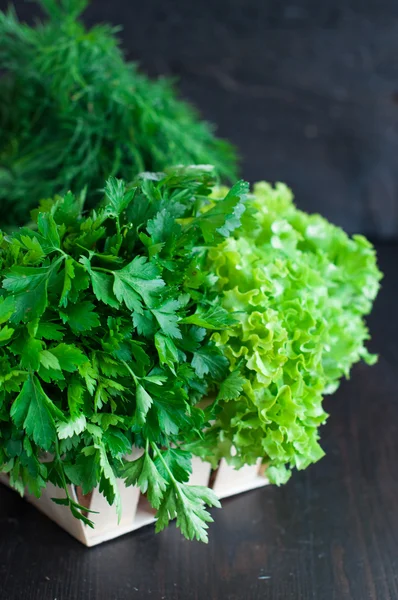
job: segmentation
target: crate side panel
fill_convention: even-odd
[[[262,473],[261,460],[254,465],[247,465],[238,470],[235,469],[227,463],[225,459],[222,459],[215,476],[215,480],[213,486],[214,491],[220,499],[224,498],[267,485],[268,482]]]

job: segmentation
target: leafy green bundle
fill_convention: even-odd
[[[37,0],[50,19],[33,28],[18,21],[13,12],[0,15],[0,201],[2,208],[2,224],[25,224],[29,218],[29,210],[43,199],[72,190],[78,192],[87,186],[87,203],[92,207],[100,198],[104,180],[113,175],[131,181],[140,171],[157,171],[173,165],[212,164],[223,179],[234,180],[236,170],[235,152],[228,143],[215,138],[209,125],[201,121],[193,108],[177,98],[170,81],[163,79],[152,81],[137,71],[136,65],[125,62],[113,29],[105,24],[88,30],[77,19],[89,0]]]
[[[163,529],[174,516],[185,536],[206,541],[207,522],[212,520],[204,505],[219,505],[214,493],[206,488],[186,485],[191,471],[191,455],[184,447],[184,441],[201,437],[214,416],[213,405],[201,409],[197,403],[217,389],[228,375],[228,361],[211,339],[211,334],[232,325],[236,319],[221,307],[206,265],[208,248],[219,243],[239,226],[248,186],[240,181],[219,202],[208,202],[215,181],[210,168],[182,167],[163,174],[145,173],[129,186],[111,177],[106,186],[106,203],[88,216],[82,215],[83,199],[70,193],[54,202],[45,201],[37,212],[37,230],[26,228],[0,239],[0,470],[9,473],[11,484],[22,492],[25,486],[38,496],[48,480],[65,489],[65,501],[75,516],[90,524],[82,508],[68,494],[67,483],[81,486],[84,495],[98,485],[110,504],[121,510],[116,476],[124,477],[128,485],[139,485],[157,512],[157,530]],[[144,449],[141,457],[131,462],[124,460],[133,446]],[[41,462],[43,452],[49,452],[50,462]]]
[[[241,227],[230,237],[209,252],[210,269],[216,276],[218,293],[222,299],[222,306],[239,320],[239,324],[215,333],[212,338],[230,362],[232,374],[222,385],[224,399],[218,402],[219,413],[215,423],[207,432],[205,438],[195,445],[195,452],[212,461],[224,456],[237,467],[247,463],[252,464],[261,456],[268,465],[267,474],[273,482],[282,483],[288,479],[292,468],[303,469],[324,455],[318,442],[319,428],[327,416],[322,406],[323,395],[336,391],[342,375],[348,376],[352,364],[361,359],[371,364],[376,358],[366,350],[364,343],[369,337],[363,316],[370,312],[381,278],[373,247],[364,237],[357,235],[351,239],[339,228],[334,226],[318,215],[309,215],[296,209],[292,201],[291,191],[281,183],[274,188],[265,183],[258,183],[249,198]],[[220,190],[221,197],[227,192]]]
[[[111,177],[105,189],[105,202],[88,216],[82,213],[84,196],[76,198],[70,193],[54,202],[44,201],[36,212],[37,230],[24,228],[0,240],[0,470],[9,473],[11,484],[21,491],[26,486],[38,496],[48,480],[66,489],[65,503],[77,518],[89,523],[84,510],[67,494],[68,482],[81,487],[85,495],[98,486],[109,502],[121,510],[115,478],[123,477],[128,485],[138,485],[157,511],[157,531],[175,517],[184,535],[206,541],[207,522],[211,519],[204,505],[219,505],[210,489],[187,485],[193,453],[217,465],[222,456],[237,467],[263,459],[272,482],[285,483],[293,467],[301,469],[322,457],[318,429],[327,416],[322,406],[323,396],[332,392],[359,358],[371,363],[376,359],[364,348],[368,333],[363,318],[370,310],[381,280],[373,247],[361,236],[350,237],[318,215],[308,215],[295,208],[289,188],[258,183],[252,195],[243,181],[230,190],[216,187],[212,168],[180,166],[165,173],[142,173],[130,186]],[[132,447],[142,448],[140,459],[125,460]],[[43,451],[54,457],[43,464]]]

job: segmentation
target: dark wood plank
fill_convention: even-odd
[[[209,546],[184,541],[173,525],[165,533],[155,536],[151,527],[91,550],[85,549],[7,489],[0,488],[0,600],[115,600],[147,599],[160,600],[261,600],[396,600],[398,596],[398,479],[395,474],[398,451],[398,405],[397,401],[398,325],[395,315],[398,282],[395,276],[398,257],[398,246],[381,246],[379,250],[381,266],[387,276],[370,322],[374,337],[371,347],[381,352],[380,361],[374,368],[358,365],[352,376],[326,404],[331,416],[322,433],[327,457],[303,473],[296,473],[290,482],[282,488],[271,487],[248,493],[224,502],[222,511],[215,511],[216,522],[211,528]]]

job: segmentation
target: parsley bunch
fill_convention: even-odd
[[[47,21],[34,27],[19,22],[14,13],[0,13],[0,200],[2,209],[2,224],[25,224],[29,218],[29,211],[43,199],[72,190],[78,192],[87,186],[87,204],[94,207],[101,197],[100,192],[106,179],[113,175],[130,181],[141,171],[158,171],[172,165],[213,164],[221,177],[234,180],[236,162],[234,150],[229,144],[214,137],[211,126],[201,121],[193,108],[177,98],[171,82],[163,78],[153,82],[138,71],[136,65],[126,62],[119,47],[114,28],[102,24],[89,30],[77,19],[89,0],[36,0],[49,17]]]
[[[177,168],[164,174],[144,173],[128,186],[121,180],[108,179],[103,205],[88,215],[82,213],[84,196],[65,195],[54,202],[45,201],[36,213],[37,228],[26,228],[0,238],[0,470],[9,473],[11,484],[22,492],[25,486],[38,497],[48,481],[66,489],[64,502],[76,517],[89,524],[84,507],[77,505],[67,492],[67,483],[81,486],[84,495],[98,485],[110,504],[121,510],[116,478],[122,476],[128,485],[139,485],[157,512],[157,531],[163,529],[174,516],[185,537],[206,541],[207,522],[212,520],[204,505],[219,506],[214,493],[207,488],[186,485],[191,471],[191,454],[184,446],[184,441],[201,437],[214,416],[213,405],[201,407],[199,402],[216,391],[228,375],[228,360],[210,336],[231,326],[236,318],[221,306],[214,284],[216,279],[207,269],[208,248],[218,244],[239,226],[248,185],[241,181],[216,202],[208,200],[215,182],[212,170],[201,167]],[[125,459],[133,447],[142,448],[142,457],[130,462]],[[41,461],[46,451],[50,462]]]
[[[371,364],[377,359],[364,347],[369,334],[363,318],[370,312],[379,287],[381,274],[377,267],[374,247],[361,235],[351,237],[319,215],[309,215],[297,209],[293,203],[291,191],[282,183],[273,188],[267,183],[257,183],[250,195],[240,229],[209,252],[209,271],[213,272],[223,307],[239,321],[221,332],[215,332],[212,338],[230,362],[231,375],[220,385],[217,418],[202,440],[192,445],[196,453],[215,462],[223,456],[236,467],[255,463],[260,456],[268,466],[267,475],[272,482],[283,483],[290,477],[292,467],[303,469],[323,456],[319,441],[319,428],[327,416],[322,405],[324,395],[334,392],[343,376],[348,376],[352,365],[362,359]],[[220,198],[226,193],[226,189],[219,191]]]

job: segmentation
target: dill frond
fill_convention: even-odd
[[[160,171],[173,164],[213,164],[222,180],[232,180],[236,174],[236,158],[234,149],[230,144],[215,137],[211,125],[202,121],[194,108],[179,98],[169,79],[151,80],[125,59],[116,36],[118,30],[108,25],[98,25],[88,30],[78,18],[87,4],[87,0],[36,0],[47,14],[47,20],[32,27],[20,22],[12,9],[7,13],[0,13],[0,197],[1,224],[20,224],[28,221],[30,209],[42,199],[88,186],[87,203],[92,207],[100,197],[104,179],[112,175],[130,180],[141,170]]]

